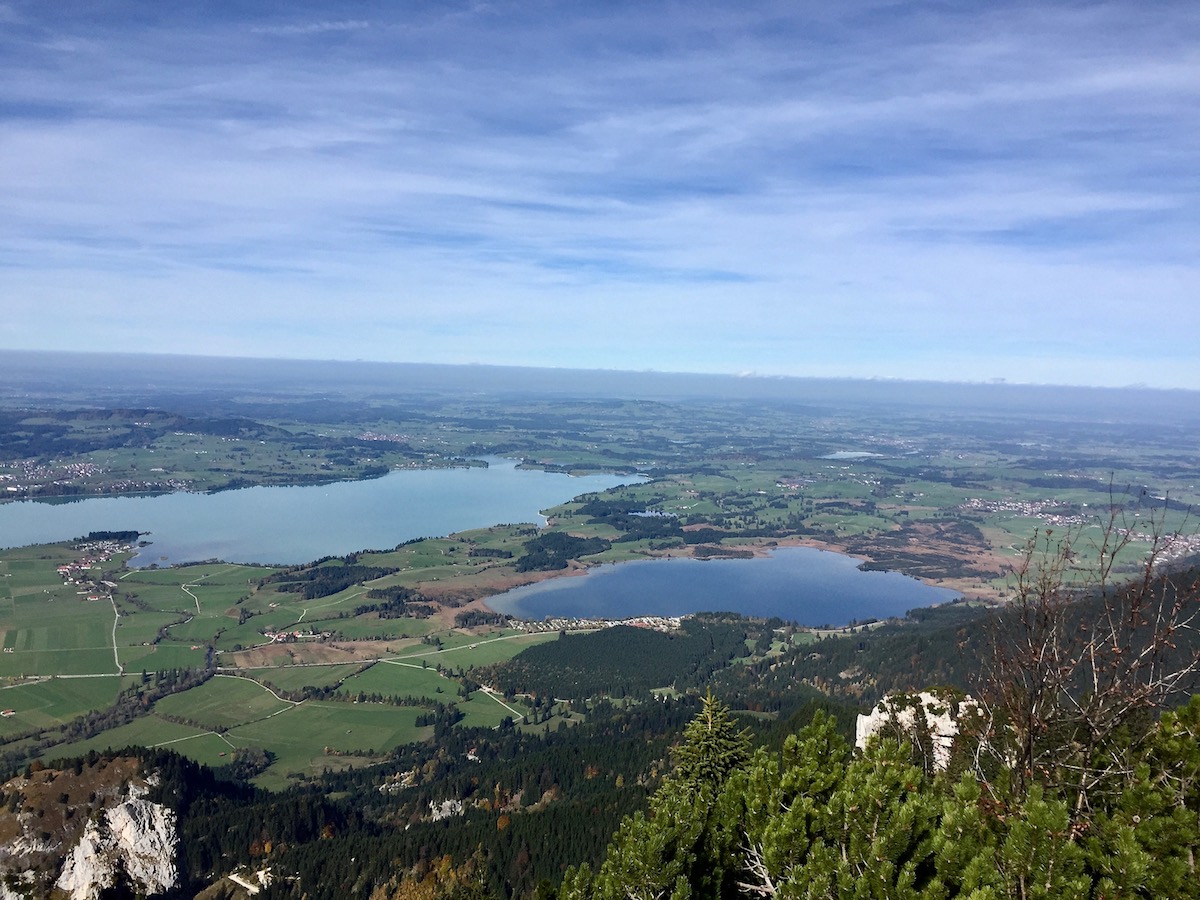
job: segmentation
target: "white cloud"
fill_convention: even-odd
[[[250,31],[256,34],[283,35],[310,35],[331,32],[342,32],[370,28],[370,22],[363,20],[341,20],[339,21],[325,21],[302,23],[253,26]]]
[[[113,20],[93,29],[20,6],[28,24],[0,38],[0,291],[65,323],[50,334],[33,322],[16,322],[0,344],[35,347],[100,339],[116,350],[203,340],[203,352],[232,353],[284,331],[305,355],[469,360],[767,372],[928,375],[946,358],[1019,381],[1035,359],[1048,378],[1109,379],[1110,358],[1163,352],[1147,321],[1196,328],[1200,190],[1196,188],[1200,21],[1188,4],[1168,5],[1152,16],[1129,0],[1094,9],[1014,3],[958,10],[926,5],[689,7],[686,16],[658,3],[568,9],[507,4],[451,12],[414,9],[395,19],[330,21],[296,6],[296,20]],[[1195,383],[1196,364],[1163,369],[1161,383]],[[138,320],[138,338],[112,315],[119,308]],[[318,45],[275,37],[336,35]]]

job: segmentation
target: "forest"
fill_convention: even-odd
[[[1002,897],[1193,896],[1200,825],[1200,697],[1189,701],[1200,662],[1200,568],[1146,566],[1141,579],[1101,578],[1083,588],[1064,579],[1074,553],[1062,537],[1042,533],[1016,574],[1014,601],[1000,611],[972,607],[918,611],[910,623],[827,638],[779,653],[789,623],[713,614],[688,619],[679,635],[619,628],[561,638],[471,675],[529,694],[534,713],[528,727],[466,728],[439,719],[432,741],[400,747],[368,767],[331,771],[279,794],[246,783],[265,760],[235,757],[224,768],[206,769],[169,751],[132,748],[50,763],[68,774],[107,759],[133,758],[162,776],[156,793],[180,813],[182,896],[202,890],[229,867],[267,865],[291,875],[264,890],[265,897],[484,898],[855,896]],[[892,660],[868,701],[829,690],[847,661],[865,662]],[[887,693],[885,724],[864,749],[853,746],[855,714]],[[133,707],[189,686],[185,673],[150,678],[125,701]],[[563,685],[581,672],[591,676],[554,727],[548,718]],[[953,715],[958,731],[947,746],[922,710]],[[734,661],[757,648],[775,653],[749,665]],[[14,791],[2,803],[19,814],[25,801]],[[456,813],[439,819],[428,814],[450,800]],[[648,690],[674,676],[669,692]]]
[[[10,708],[0,723],[0,834],[22,816],[63,817],[21,787],[25,773],[52,773],[56,797],[75,798],[103,766],[160,772],[156,797],[179,812],[181,882],[174,896],[233,897],[232,871],[277,873],[260,897],[465,898],[896,896],[932,897],[1189,896],[1196,879],[1196,667],[1197,541],[1188,516],[1196,500],[1196,417],[1150,420],[1158,402],[1106,405],[1116,394],[1053,397],[980,388],[973,406],[947,394],[813,383],[747,399],[727,384],[622,397],[456,385],[433,378],[402,390],[299,384],[284,392],[99,385],[91,398],[0,385],[8,441],[0,472],[7,497],[187,490],[368,477],[393,467],[478,464],[497,453],[549,471],[638,471],[636,482],[545,510],[544,524],[509,523],[285,566],[196,565],[130,570],[128,546],[97,557],[87,542],[136,543],[144,534],[98,530],[80,540],[0,551],[0,673]],[[486,599],[509,586],[601,564],[663,556],[756,556],[789,542],[854,553],[866,569],[901,570],[958,591],[962,599],[895,618],[800,626],[790,620],[707,612],[657,627],[513,621],[489,609]],[[886,725],[868,746],[854,746],[856,718],[884,705]],[[947,751],[930,721],[953,714],[958,731]],[[938,713],[926,719],[910,697],[923,690]]]
[[[679,693],[697,689],[706,684],[713,672],[728,666],[731,660],[746,653],[747,635],[769,632],[769,626],[736,617],[717,617],[702,614],[685,619],[680,631],[674,634],[620,625],[589,634],[564,635],[557,641],[530,648],[509,662],[479,670],[477,676],[508,693],[521,693],[536,698],[563,697],[581,703],[596,695],[619,699],[631,696],[644,697],[653,687],[666,686]]]

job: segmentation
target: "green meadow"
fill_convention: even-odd
[[[208,730],[170,722],[153,715],[140,717],[127,724],[110,729],[86,740],[55,745],[46,752],[45,756],[50,759],[65,758],[82,755],[93,750],[100,752],[109,749],[117,750],[136,745],[151,747],[168,746],[182,751],[178,744],[204,734]]]
[[[482,727],[495,728],[506,718],[516,721],[529,712],[529,708],[517,702],[504,700],[500,695],[479,690],[473,692],[468,701],[458,703],[458,709],[465,714],[465,718],[459,723],[461,727]]]
[[[351,695],[361,693],[386,697],[418,697],[434,703],[450,703],[457,699],[460,684],[450,677],[438,672],[436,668],[424,667],[417,663],[382,661],[372,666],[364,672],[348,678],[341,687]]]
[[[233,744],[240,747],[260,747],[276,755],[272,766],[255,780],[263,787],[282,788],[289,784],[289,776],[317,774],[327,768],[341,768],[348,764],[363,764],[401,744],[426,739],[432,735],[432,726],[417,727],[415,720],[422,710],[410,707],[398,707],[387,704],[306,701],[274,717],[229,730],[224,736]]]
[[[0,709],[13,711],[13,715],[0,718],[0,738],[36,728],[47,728],[67,721],[92,710],[102,709],[112,704],[121,688],[127,686],[131,680],[117,677],[99,677],[95,678],[54,678],[12,685],[0,689]]]
[[[490,637],[477,637],[459,634],[455,635],[453,643],[436,655],[436,661],[458,672],[464,672],[478,666],[483,666],[511,659],[529,646],[557,639],[558,633],[531,633],[513,632]]]
[[[354,664],[326,665],[279,666],[246,674],[257,681],[284,691],[299,691],[306,687],[320,688],[335,685],[356,672],[362,666]]]
[[[205,683],[188,691],[170,695],[158,701],[155,706],[155,714],[180,718],[213,730],[225,730],[264,719],[293,707],[294,703],[280,699],[264,686],[246,678],[218,674]]]

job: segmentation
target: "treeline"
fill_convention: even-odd
[[[414,603],[426,599],[418,592],[407,587],[396,586],[392,587],[370,589],[365,596],[374,602],[359,605],[354,608],[353,616],[375,613],[382,619],[400,618],[409,615],[420,617],[429,615],[433,608],[427,603]]]
[[[137,541],[141,533],[133,529],[128,531],[90,531],[85,538],[79,539],[82,541],[112,541],[128,543],[133,543]]]
[[[395,572],[395,568],[369,566],[346,563],[320,565],[305,569],[294,569],[276,573],[260,580],[260,586],[274,584],[279,591],[300,593],[305,601],[330,596],[356,584],[380,578]]]
[[[509,559],[513,557],[512,551],[500,548],[476,547],[472,547],[468,552],[469,558],[486,558]]]
[[[705,683],[715,671],[727,665],[731,659],[745,654],[749,620],[693,617],[685,620],[680,632],[671,634],[627,626],[615,626],[587,634],[562,634],[558,640],[528,648],[511,661],[481,670],[480,679],[507,691],[532,694],[541,697],[563,697],[578,701],[604,696],[614,697],[643,696],[653,688],[672,686],[681,691]]]
[[[525,554],[518,559],[515,568],[519,572],[559,570],[565,568],[571,560],[584,556],[602,552],[611,546],[610,542],[601,538],[583,538],[560,532],[549,532],[524,543]]]
[[[459,627],[502,626],[507,623],[508,617],[501,613],[478,609],[460,611],[455,616],[455,625]]]

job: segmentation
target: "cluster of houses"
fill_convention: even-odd
[[[0,461],[0,469],[11,470],[0,472],[1,497],[12,499],[29,495],[46,494],[51,495],[80,493],[83,489],[81,485],[104,474],[106,470],[93,463],[42,464],[34,460]],[[114,494],[138,493],[188,490],[191,486],[188,481],[175,478],[160,478],[151,480],[125,479],[108,481],[99,485],[92,483],[91,492]],[[165,472],[162,468],[152,472]]]
[[[93,463],[73,463],[61,465],[47,465],[31,459],[0,463],[2,467],[14,471],[0,473],[0,483],[4,483],[4,492],[10,495],[26,493],[34,486],[47,484],[60,485],[71,485],[83,479],[93,478],[103,473],[103,468]]]
[[[90,577],[88,573],[95,567],[108,561],[116,554],[130,549],[125,542],[105,540],[103,541],[90,541],[77,545],[75,549],[83,554],[75,561],[59,565],[56,570],[63,579],[65,585],[84,588],[77,592],[89,601],[107,600],[118,585],[110,581],[98,581]]]
[[[1095,521],[1094,512],[1089,511],[1086,504],[1082,505],[1080,512],[1073,512],[1070,505],[1054,499],[1043,499],[1027,501],[1012,499],[997,500],[978,498],[971,498],[959,507],[964,511],[990,513],[1004,512],[1023,517],[1039,518],[1049,526],[1070,528],[1086,525]],[[1183,533],[1166,535],[1149,530],[1144,531],[1131,527],[1119,529],[1120,536],[1137,543],[1150,544],[1158,542],[1162,548],[1157,561],[1163,564],[1183,559],[1200,553],[1200,535]],[[1134,512],[1131,518],[1135,520],[1141,518],[1140,514]]]
[[[1070,505],[1055,499],[1022,500],[1010,499],[997,500],[981,498],[971,498],[959,506],[964,511],[979,513],[1010,513],[1018,517],[1041,518],[1046,524],[1058,527],[1070,527],[1086,524],[1092,520],[1091,516],[1085,513],[1070,512]]]
[[[557,631],[569,631],[594,630],[621,625],[650,629],[665,632],[676,632],[681,626],[681,617],[649,616],[641,616],[620,620],[588,618],[574,618],[554,617],[539,621],[511,619],[507,624],[511,627],[529,633],[541,633]]]
[[[308,630],[301,630],[274,632],[263,632],[263,636],[270,642],[275,643],[292,643],[299,640],[310,640],[324,638],[328,638],[332,636],[332,632],[316,632],[310,629]]]

